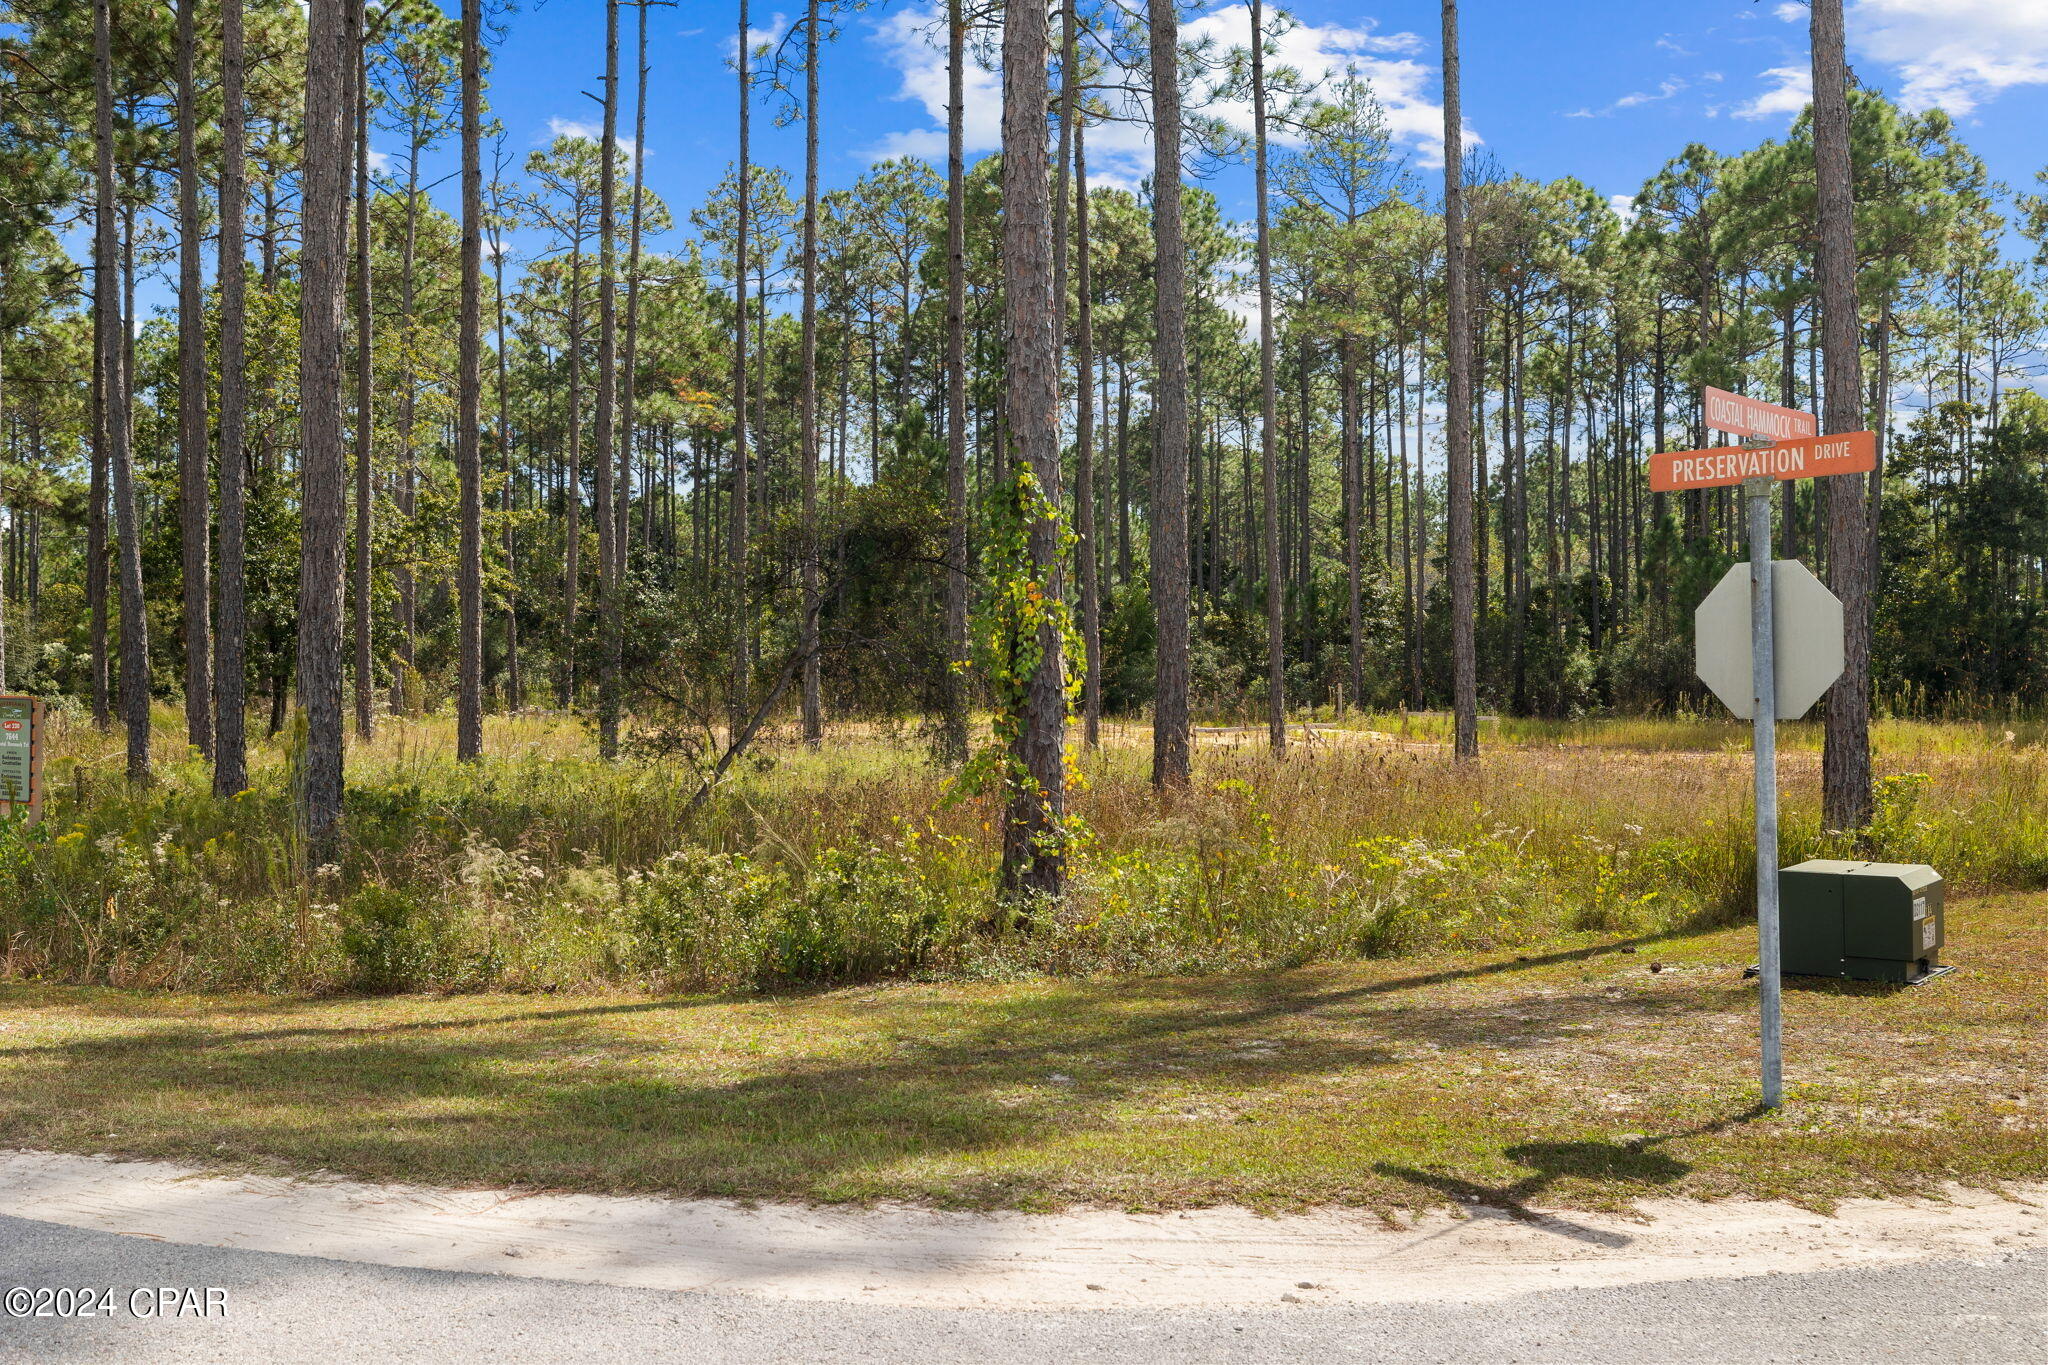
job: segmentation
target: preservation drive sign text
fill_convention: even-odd
[[[1863,431],[1778,440],[1768,445],[1719,447],[1681,452],[1658,453],[1650,456],[1650,488],[1657,493],[1736,484],[1755,477],[1785,480],[1868,472],[1876,467],[1875,434]]]

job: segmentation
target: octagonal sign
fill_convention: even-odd
[[[1843,608],[1841,602],[1802,562],[1779,559],[1773,563],[1774,648],[1776,679],[1776,719],[1795,719],[1803,715],[1839,677],[1845,665]],[[1737,718],[1753,718],[1750,566],[1746,562],[1734,564],[1696,610],[1696,669],[1699,676]]]

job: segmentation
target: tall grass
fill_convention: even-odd
[[[333,864],[308,867],[294,829],[289,741],[260,745],[247,793],[214,799],[205,765],[175,742],[183,723],[166,711],[155,730],[160,781],[140,790],[122,780],[119,740],[57,713],[44,823],[0,833],[0,973],[133,985],[300,991],[434,989],[736,989],[887,976],[1216,970],[1445,948],[1539,945],[1586,933],[1647,933],[1732,921],[1752,899],[1748,763],[1735,726],[1693,719],[1575,723],[1571,728],[1494,721],[1481,762],[1453,764],[1424,717],[1374,717],[1365,725],[1394,739],[1327,734],[1276,763],[1257,746],[1204,745],[1191,789],[1162,798],[1148,785],[1142,729],[1118,726],[1101,752],[1081,756],[1072,806],[1083,827],[1069,900],[1031,915],[996,914],[991,897],[994,811],[954,793],[914,743],[868,727],[844,727],[819,754],[771,738],[703,810],[689,811],[697,771],[659,761],[600,763],[574,720],[544,715],[494,718],[481,764],[454,763],[452,724],[392,719],[350,753],[345,848]],[[1992,726],[1894,721],[1879,726],[1879,818],[1859,841],[1819,828],[1816,752],[1794,743],[1784,759],[1786,862],[1826,853],[1930,862],[1966,889],[2048,885],[2048,756],[2039,734]]]

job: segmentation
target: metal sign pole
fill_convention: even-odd
[[[1775,762],[1776,683],[1771,508],[1775,479],[1753,478],[1744,481],[1751,584],[1754,785],[1761,1040],[1761,1083],[1763,1107],[1774,1110],[1782,1104],[1782,1032],[1781,939],[1779,921],[1777,780]]]

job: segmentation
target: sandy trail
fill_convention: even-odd
[[[404,1267],[503,1274],[635,1287],[736,1293],[773,1300],[835,1301],[925,1307],[1090,1308],[1348,1303],[1485,1302],[1528,1291],[1962,1260],[2048,1246],[2048,1183],[1998,1194],[1955,1188],[1945,1200],[1849,1201],[1828,1217],[1777,1202],[1646,1200],[1635,1217],[1540,1210],[1526,1217],[1486,1208],[1427,1215],[1395,1229],[1366,1213],[1336,1210],[1269,1218],[1231,1207],[1156,1215],[1087,1210],[1050,1215],[953,1213],[902,1207],[745,1206],[725,1201],[468,1191],[217,1174],[173,1164],[26,1152],[0,1153],[0,1214],[171,1241]]]

